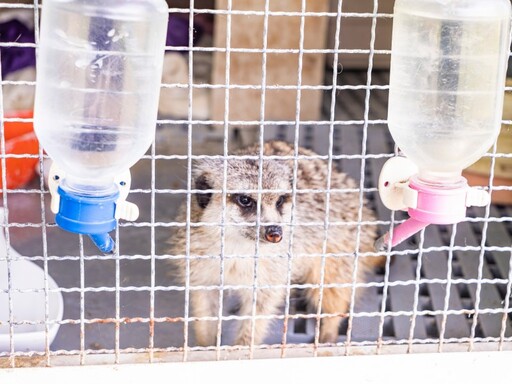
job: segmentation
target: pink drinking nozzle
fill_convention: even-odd
[[[393,247],[430,224],[452,224],[464,220],[467,206],[488,204],[490,199],[486,191],[470,188],[462,175],[462,170],[478,160],[493,145],[500,130],[506,72],[510,43],[511,4],[509,0],[396,0],[394,9],[388,119],[391,135],[405,156],[391,159],[384,165],[379,182],[379,193],[385,205],[391,210],[407,210],[411,218],[377,241],[376,248],[381,250],[389,244]]]
[[[472,206],[486,206],[490,201],[490,196],[485,190],[469,187],[465,178],[460,176],[457,181],[448,183],[434,183],[422,180],[416,172],[416,166],[406,158],[402,157],[396,157],[387,161],[382,170],[379,181],[379,192],[385,206],[393,210],[407,210],[410,218],[377,240],[375,247],[378,251],[386,249],[388,245],[394,247],[415,234],[430,224],[454,224],[466,219],[466,208]]]

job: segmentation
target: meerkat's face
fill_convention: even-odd
[[[257,193],[253,194],[241,193],[228,194],[229,203],[229,221],[241,225],[231,233],[238,232],[238,235],[249,240],[254,241],[258,240],[264,243],[275,244],[280,243],[287,234],[287,230],[290,220],[290,194],[281,192],[277,193],[271,192],[263,193],[260,198]]]
[[[277,160],[264,160],[261,173],[259,160],[228,159],[227,163],[226,194],[220,193],[197,193],[196,203],[202,212],[200,220],[208,222],[222,222],[226,223],[225,236],[231,240],[259,242],[264,246],[286,245],[288,236],[291,218],[291,171],[287,165]],[[209,160],[196,166],[194,171],[195,179],[195,188],[199,190],[223,190],[224,182],[224,164],[222,160]]]

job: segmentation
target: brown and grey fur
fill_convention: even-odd
[[[262,190],[287,190],[288,192],[261,193],[259,244],[256,277],[258,286],[276,286],[271,288],[257,288],[256,315],[273,315],[284,304],[288,274],[292,196],[291,196],[294,160],[264,159],[263,164]],[[298,163],[295,223],[291,256],[291,283],[320,284],[323,247],[325,234],[324,222],[326,215],[326,193],[300,193],[305,189],[327,189],[328,164],[320,159],[300,159]],[[217,289],[193,290],[198,286],[219,286],[221,282],[221,223],[223,215],[223,195],[219,193],[204,193],[195,195],[191,204],[191,223],[203,222],[219,224],[211,226],[190,226],[189,276],[191,307],[191,315],[198,318],[219,316],[219,293]],[[237,202],[240,194],[228,193],[226,199],[223,259],[224,267],[224,285],[248,287],[231,291],[240,299],[239,316],[251,316],[253,312],[254,273],[257,235],[256,230],[257,208],[243,209]],[[356,249],[357,225],[329,225],[326,254],[366,252],[372,251],[376,233],[375,226],[360,225],[359,249]],[[336,342],[341,317],[347,313],[351,295],[351,288],[332,287],[323,289],[322,312],[336,316],[322,318],[319,342]],[[259,160],[227,159],[227,190],[258,190]],[[208,159],[195,164],[193,174],[196,190],[223,190],[224,160]],[[329,220],[357,223],[359,210],[359,192],[332,192],[330,196]],[[354,270],[354,256],[325,257],[324,284],[352,283]],[[200,320],[193,322],[197,343],[206,346],[216,344],[218,321]],[[293,146],[284,142],[275,141],[264,144],[264,155],[290,156],[294,154]],[[234,343],[241,345],[250,345],[252,337],[252,320],[242,320]],[[347,176],[333,169],[331,180],[331,189],[356,188],[355,182]],[[359,257],[357,279],[361,282],[378,261],[376,257]],[[186,255],[186,228],[180,228],[173,240],[173,254]],[[256,320],[253,343],[262,343],[268,328],[268,319]],[[267,240],[265,232],[272,223],[282,228],[282,240],[276,243]],[[319,288],[305,290],[305,296],[311,308],[316,308],[319,301]],[[182,259],[177,266],[184,284],[187,270],[186,261]],[[238,152],[237,155],[259,155],[259,147],[255,146]],[[363,207],[363,220],[371,220],[375,217],[368,208]],[[299,155],[316,155],[311,151],[300,148]],[[252,223],[252,226],[233,226],[229,223]],[[178,221],[186,221],[184,206]],[[318,226],[300,226],[315,221]],[[248,193],[256,201],[257,193]]]

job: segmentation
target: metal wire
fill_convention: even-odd
[[[326,259],[328,237],[328,233],[330,226],[330,215],[331,181],[333,166],[333,154],[334,124],[329,125],[329,140],[326,189],[325,200],[324,236],[322,247],[320,282],[320,290],[317,307],[317,316],[315,328],[315,336],[314,340],[315,348],[315,356],[317,355],[320,332],[324,287]],[[336,107],[336,96],[334,92],[336,88],[337,78],[337,70],[333,70],[332,83],[333,84],[331,96],[330,114],[329,119],[334,122]],[[339,38],[341,25],[341,11],[343,7],[343,1],[339,0],[337,7],[338,13],[336,21],[335,49],[339,48]],[[333,55],[333,69],[338,69],[338,55]],[[348,339],[350,339],[350,331],[348,331]]]
[[[257,201],[255,250],[253,283],[251,316],[251,325],[250,358],[253,358],[256,327],[255,317],[257,312],[258,280],[258,269],[260,254],[259,244],[260,240],[261,216],[261,211],[263,183],[263,171],[264,139],[265,126],[262,123],[259,127],[259,153],[258,186]],[[268,24],[269,0],[265,0],[265,14],[263,24],[263,45],[262,64],[261,68],[262,74],[262,89],[260,101],[260,120],[265,122],[265,117],[266,95],[265,86],[267,79],[266,73],[267,65],[267,58],[266,51],[268,43]]]

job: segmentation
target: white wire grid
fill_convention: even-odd
[[[283,315],[256,315],[257,288],[265,288],[254,274],[254,286],[228,286],[224,281],[224,271],[222,266],[220,286],[191,287],[188,278],[184,286],[159,284],[157,276],[158,261],[183,258],[187,261],[187,273],[191,258],[198,257],[190,254],[190,231],[193,226],[222,225],[221,265],[227,258],[222,252],[225,243],[224,230],[227,225],[225,216],[227,194],[239,192],[227,190],[227,160],[234,158],[257,160],[261,166],[266,156],[233,156],[230,152],[231,127],[258,126],[258,143],[263,144],[269,126],[290,126],[295,153],[287,158],[294,160],[293,185],[291,191],[293,208],[298,193],[325,193],[328,208],[332,192],[358,192],[360,206],[357,222],[343,222],[328,216],[321,223],[299,223],[305,225],[328,227],[338,225],[355,226],[378,225],[385,230],[403,220],[392,214],[373,222],[362,222],[363,198],[376,193],[376,188],[368,182],[368,163],[381,162],[394,155],[393,151],[371,151],[370,129],[387,124],[385,118],[371,118],[371,100],[376,91],[386,92],[389,85],[375,83],[374,55],[389,55],[391,51],[374,49],[378,21],[393,16],[379,12],[379,0],[374,0],[372,12],[365,13],[344,13],[344,6],[349,0],[336,2],[333,12],[307,12],[307,0],[301,0],[301,10],[294,12],[271,11],[271,0],[265,0],[264,10],[244,11],[233,9],[237,0],[227,0],[227,9],[196,9],[197,2],[191,0],[189,9],[171,8],[169,12],[189,15],[189,47],[166,47],[167,51],[188,51],[188,84],[162,84],[162,88],[183,88],[188,90],[188,117],[184,119],[159,119],[159,125],[186,126],[186,154],[166,154],[158,152],[156,142],[142,159],[150,164],[150,181],[132,190],[132,194],[149,197],[149,220],[121,224],[115,233],[119,249],[123,249],[121,230],[130,229],[149,237],[150,250],[145,254],[125,254],[117,252],[114,256],[88,254],[84,239],[79,235],[77,252],[61,256],[49,251],[53,239],[48,233],[56,227],[47,212],[48,191],[44,181],[44,154],[41,149],[38,156],[40,169],[39,188],[6,189],[6,159],[35,156],[5,154],[5,138],[1,135],[2,197],[4,207],[14,210],[9,196],[27,195],[38,198],[41,213],[39,222],[14,222],[6,215],[3,225],[7,242],[7,262],[10,263],[11,231],[37,230],[41,232],[41,253],[27,258],[39,263],[45,271],[46,318],[43,322],[47,337],[44,351],[17,352],[12,338],[18,325],[35,323],[12,317],[14,302],[9,288],[9,332],[11,336],[10,351],[0,353],[5,365],[15,367],[19,358],[38,356],[45,365],[52,365],[55,358],[61,356],[76,356],[80,364],[85,364],[92,355],[109,355],[116,364],[126,355],[142,352],[147,354],[147,362],[155,361],[155,352],[178,352],[183,360],[191,359],[190,354],[199,351],[213,351],[212,358],[221,358],[224,353],[242,348],[251,359],[257,351],[278,350],[283,357],[295,349],[309,350],[316,356],[323,346],[319,341],[319,319],[334,315],[321,313],[323,297],[320,293],[318,310],[313,313],[294,313],[291,290],[298,288],[320,288],[320,292],[331,285],[324,284],[323,269],[327,257],[371,257],[378,254],[360,253],[327,254],[327,235],[320,255],[308,255],[322,258],[322,276],[320,285],[291,284],[291,257],[288,263],[287,285],[272,287],[287,289]],[[458,225],[448,229],[448,242],[437,246],[426,245],[426,235],[423,231],[416,246],[381,253],[387,257],[381,281],[355,284],[357,270],[353,270],[352,297],[346,328],[346,336],[335,346],[343,348],[343,353],[350,354],[352,347],[372,346],[375,353],[381,353],[388,345],[402,345],[412,352],[417,345],[432,344],[440,351],[457,344],[473,351],[477,342],[495,343],[497,349],[509,348],[512,338],[509,332],[511,315],[510,298],[512,291],[512,247],[510,243],[511,209],[503,208],[498,216],[491,205],[480,215],[468,217],[467,224],[481,227],[481,234],[476,244],[468,245],[458,241]],[[49,263],[63,261],[78,262],[79,273],[74,283],[59,290],[64,294],[74,294],[79,301],[79,316],[60,320],[61,327],[70,325],[78,327],[78,348],[53,348],[49,342],[48,291]],[[224,189],[209,191],[222,194],[223,214],[219,224],[191,223],[191,200],[198,191],[193,189],[192,161],[212,157],[224,160]],[[340,161],[359,161],[358,188],[351,190],[334,190],[328,182],[326,189],[297,191],[298,159],[319,158],[327,162],[329,176]],[[219,290],[219,307],[217,332],[217,345],[206,347],[194,346],[190,323],[199,320],[190,315],[190,292],[194,289]],[[248,318],[253,322],[259,318],[271,318],[284,323],[279,343],[236,347],[221,344],[223,324]],[[227,22],[225,48],[193,46],[194,16],[198,14],[224,15]],[[276,16],[300,17],[299,47],[295,49],[270,49],[267,42],[269,19]],[[233,15],[263,17],[263,46],[259,48],[231,48]],[[226,55],[225,84],[195,83],[193,75],[195,54],[221,52]],[[262,54],[261,85],[244,85],[231,83],[231,53]],[[260,91],[260,118],[256,120],[230,121],[229,100],[232,89],[252,89]],[[298,55],[297,82],[293,85],[267,85],[267,54],[285,54]],[[296,90],[295,120],[267,121],[265,116],[266,92],[273,89]],[[224,120],[193,119],[195,89],[224,89]],[[340,45],[341,20],[351,18],[370,18],[372,22],[369,49],[345,49]],[[323,49],[308,49],[304,47],[305,22],[312,17],[327,18],[336,24],[334,46]],[[323,84],[305,85],[302,80],[304,54],[332,54],[332,75]],[[338,54],[367,54],[368,60],[364,80],[356,84],[340,84]],[[222,126],[222,153],[216,156],[196,154],[193,147],[195,130],[203,126]],[[322,90],[329,101],[325,118],[318,121],[300,120],[302,90]],[[299,155],[297,149],[305,126],[326,129],[327,135],[325,154],[311,157]],[[186,186],[181,188],[158,187],[157,162],[186,162]],[[252,312],[250,316],[226,315],[223,300],[226,291],[240,289],[253,289]],[[160,251],[158,231],[181,226],[187,229],[186,255],[171,255]],[[89,286],[86,280],[86,262],[95,261],[114,261],[114,286]],[[186,196],[186,222],[160,219],[157,202],[160,196]],[[344,91],[364,91],[362,119],[339,118],[338,94]],[[124,285],[121,262],[138,260],[149,261],[149,283],[141,285]],[[90,318],[87,313],[86,294],[103,293],[114,294],[114,309],[110,316]],[[149,315],[133,317],[122,316],[121,295],[130,292],[147,293]],[[157,293],[176,292],[184,295],[183,313],[178,316],[158,316],[156,309]],[[360,153],[334,153],[336,131],[344,127],[358,127]],[[89,326],[103,323],[113,327],[113,348],[93,348],[85,342]],[[147,343],[142,347],[122,347],[122,327],[127,324],[142,324],[148,328]],[[454,272],[454,258],[465,251],[478,254],[477,275],[472,277],[458,277]],[[360,311],[355,308],[355,291],[364,286],[380,290],[379,307],[373,311]],[[34,13],[35,27],[35,44],[12,42],[0,43],[0,48],[25,47],[37,49],[40,4],[0,3],[0,8],[25,9]],[[155,337],[155,326],[169,323],[182,325],[182,343],[162,346]],[[447,253],[446,274],[436,278],[424,277],[424,260],[429,254]],[[357,318],[376,318],[378,331],[375,339],[353,340],[352,328]],[[308,342],[289,342],[289,328],[291,322],[302,320],[314,324],[313,339]],[[473,308],[451,308],[452,287],[475,286]],[[389,303],[392,289],[413,286],[414,290],[412,306],[399,310],[390,310]],[[443,286],[442,309],[421,309],[421,292],[423,287]],[[409,257],[416,259],[415,269],[408,279],[392,279],[392,258]],[[470,316],[470,331],[467,337],[447,337],[448,319],[454,316]],[[508,275],[496,277],[485,275],[486,259],[491,254],[508,259]],[[437,336],[418,337],[414,330],[420,318],[441,316]],[[504,299],[493,307],[481,307],[482,291],[487,285],[501,285]],[[501,326],[498,334],[486,335],[480,331],[480,316],[501,315]],[[407,318],[407,337],[386,337],[386,327],[390,319]],[[490,191],[511,189],[493,185],[495,160],[499,158],[511,158],[511,154],[496,152],[496,145],[490,155],[492,159],[489,181]],[[508,228],[509,238],[495,243],[496,233],[489,233],[489,226]],[[2,85],[35,86],[33,81],[2,81]],[[292,213],[289,249],[293,246],[296,216]],[[261,200],[263,174],[259,171],[258,190],[245,192],[256,192]],[[259,246],[256,240],[254,264],[258,264]],[[355,246],[359,249],[360,233],[358,229]],[[3,122],[28,120],[3,118]],[[503,123],[512,126],[512,120]]]

